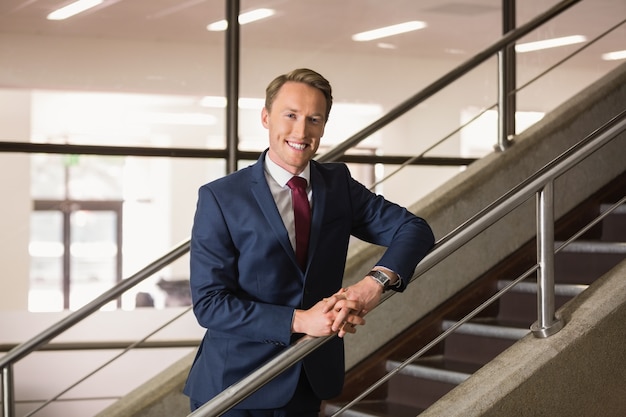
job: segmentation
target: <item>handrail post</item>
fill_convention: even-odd
[[[2,368],[2,417],[15,417],[14,397],[13,370],[13,365],[9,364]]]
[[[547,182],[542,189],[537,192],[537,255],[539,267],[537,273],[537,299],[538,321],[531,326],[531,330],[535,337],[544,338],[551,336],[563,328],[563,320],[555,318],[554,248],[554,179]]]
[[[226,0],[226,15],[228,23],[226,35],[226,96],[227,100],[226,107],[226,136],[228,156],[227,159],[227,173],[231,173],[237,170],[239,144],[238,113],[239,85],[240,25],[238,19],[240,11],[240,0]]]
[[[516,127],[515,123],[516,105],[515,87],[516,85],[516,60],[514,44],[509,44],[498,51],[498,142],[495,148],[500,151],[504,151],[510,147],[515,133]],[[503,33],[506,34],[515,29],[516,13],[516,4],[515,0],[502,0],[502,9]]]

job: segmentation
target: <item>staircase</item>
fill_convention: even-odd
[[[444,395],[529,332],[530,325],[537,320],[537,293],[535,273],[530,278],[519,283],[471,321],[456,328],[445,340],[392,377],[388,382],[341,415],[345,417],[415,417]],[[330,416],[388,372],[397,368],[402,362],[424,346],[437,335],[453,326],[463,316],[536,263],[536,246],[533,240],[481,278],[444,306],[403,333],[402,340],[392,341],[366,362],[347,374],[343,396],[324,404],[321,416]],[[622,205],[577,240],[559,251],[555,257],[555,304],[557,309],[584,290],[594,281],[626,258],[626,205]],[[565,240],[622,197],[626,188],[626,171],[556,223],[555,239]],[[559,247],[562,241],[555,241],[555,247]]]

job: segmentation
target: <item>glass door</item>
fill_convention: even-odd
[[[121,280],[121,246],[122,202],[113,201],[37,201],[32,215],[31,226],[31,271],[29,297],[29,311],[58,311],[64,309],[77,310],[110,288]],[[115,308],[114,302],[108,308]]]

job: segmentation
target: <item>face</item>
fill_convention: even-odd
[[[318,149],[321,137],[323,136],[325,124],[326,99],[321,91],[304,83],[296,82],[286,82],[280,89],[273,102],[271,110],[262,109],[262,125],[269,130],[269,157],[277,164],[295,176],[303,171],[307,164],[313,157]]]

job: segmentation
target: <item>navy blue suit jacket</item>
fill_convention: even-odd
[[[205,402],[243,378],[286,348],[292,340],[291,327],[294,309],[307,309],[323,298],[331,295],[341,288],[350,235],[388,248],[379,263],[409,280],[416,265],[432,247],[434,239],[430,228],[424,220],[372,193],[353,179],[344,163],[321,164],[311,161],[312,219],[307,269],[303,272],[299,267],[285,227],[265,178],[263,153],[256,164],[200,187],[192,232],[190,259],[190,282],[195,314],[200,325],[207,329],[188,377],[184,393],[196,401]],[[341,392],[344,374],[343,339],[333,338],[303,360],[303,365],[312,387],[320,399],[332,398]],[[239,404],[237,408],[258,409],[282,407],[292,396],[302,367],[298,364],[280,375]]]

